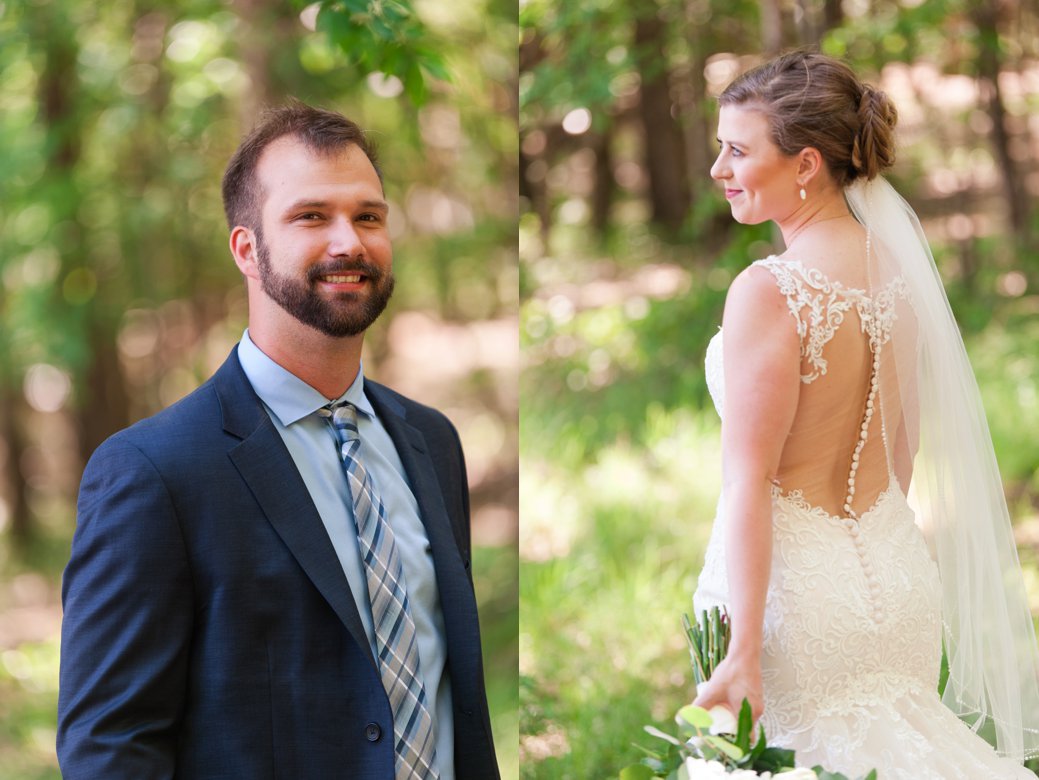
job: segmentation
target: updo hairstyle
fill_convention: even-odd
[[[861,82],[848,65],[834,58],[813,52],[795,51],[782,55],[739,76],[719,96],[719,104],[756,108],[765,114],[772,130],[772,140],[784,154],[793,156],[807,146],[818,149],[837,185],[843,187],[862,177],[870,180],[893,165],[895,157],[894,128],[897,121],[897,111],[885,93]]]

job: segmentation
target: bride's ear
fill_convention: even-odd
[[[806,147],[798,153],[798,180],[806,183],[810,182],[822,171],[824,164],[822,156],[818,149],[811,147]]]

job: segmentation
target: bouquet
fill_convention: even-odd
[[[680,709],[675,717],[680,736],[668,734],[651,726],[644,727],[647,733],[664,741],[666,748],[653,750],[639,746],[646,754],[640,763],[626,767],[620,772],[620,780],[651,780],[656,777],[671,780],[707,780],[714,778],[729,780],[850,780],[842,774],[829,772],[818,766],[811,768],[795,768],[794,751],[768,745],[763,728],[759,727],[755,740],[750,703],[745,698],[738,716],[734,717],[729,708],[717,706],[708,710],[690,704]],[[731,632],[727,614],[716,608],[702,613],[697,624],[691,623],[687,615],[683,615],[683,626],[689,646],[695,681],[698,687],[708,680],[727,652]],[[857,780],[877,780],[876,769]]]

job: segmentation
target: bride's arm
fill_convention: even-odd
[[[762,629],[772,550],[771,482],[777,473],[783,448],[795,414],[800,387],[800,343],[792,315],[769,270],[752,266],[735,279],[727,296],[723,324],[725,396],[722,438],[724,495],[727,520],[726,556],[732,638],[728,655],[695,702],[704,707],[725,703],[737,713],[744,697],[749,699],[756,719],[762,711],[761,672]]]

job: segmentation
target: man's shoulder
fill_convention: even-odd
[[[112,435],[98,448],[98,452],[129,447],[150,455],[154,453],[175,453],[179,451],[195,452],[205,448],[209,436],[223,436],[223,416],[218,386],[226,382],[229,372],[236,370],[237,357],[232,353],[227,362],[212,376],[196,389],[166,408],[136,422]],[[243,397],[240,402],[247,403],[249,397]]]
[[[444,413],[433,407],[417,401],[385,385],[365,377],[364,382],[365,393],[375,404],[404,417],[413,424],[417,422],[427,422],[439,425],[453,426],[449,419]]]

